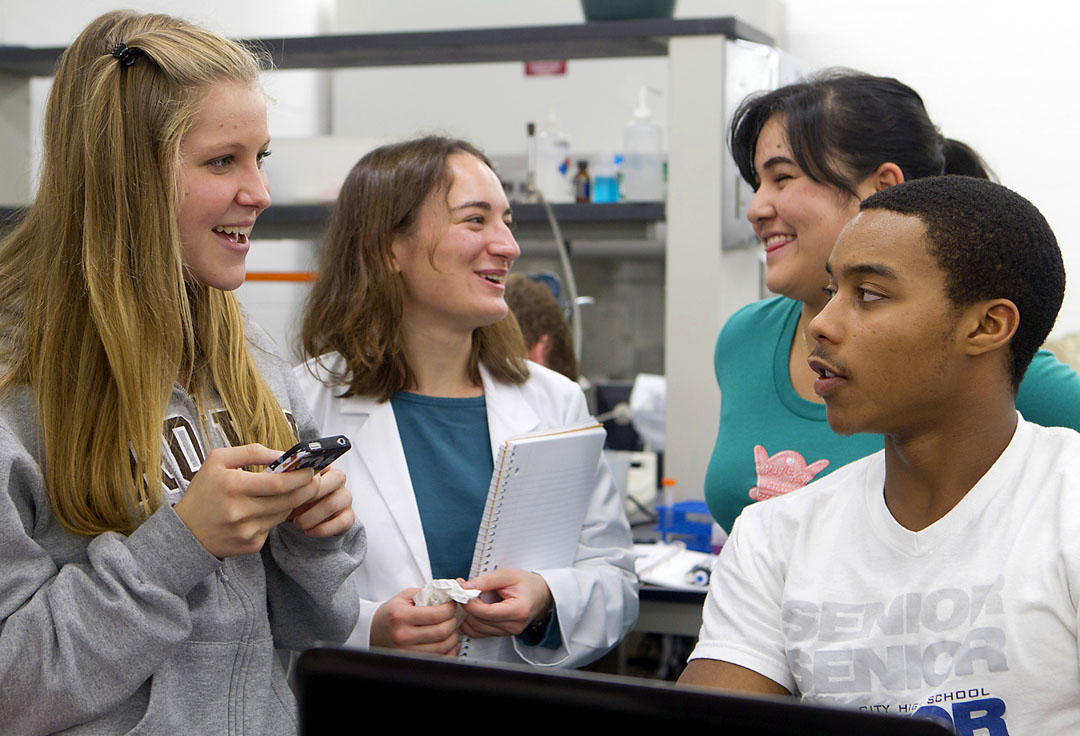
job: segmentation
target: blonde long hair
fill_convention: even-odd
[[[19,228],[0,245],[0,304],[5,306],[7,371],[0,379],[0,392],[29,384],[43,431],[45,480],[53,511],[65,528],[78,535],[131,530],[161,504],[162,426],[173,386],[178,382],[194,396],[201,415],[207,397],[216,391],[233,419],[240,440],[284,448],[293,442],[293,431],[249,354],[239,305],[232,294],[185,281],[178,225],[180,143],[197,118],[206,88],[224,81],[258,84],[259,62],[252,52],[218,35],[169,16],[116,11],[95,19],[60,58],[45,117],[43,170],[38,195]],[[112,54],[122,42],[132,51],[130,66]]]
[[[321,370],[312,373],[334,387],[344,387],[343,396],[369,396],[383,402],[415,382],[407,359],[402,328],[403,288],[401,277],[391,269],[391,247],[395,236],[409,233],[415,228],[421,207],[432,193],[448,193],[453,182],[448,157],[460,153],[472,155],[492,169],[491,162],[481,151],[466,141],[439,136],[429,136],[381,146],[363,156],[348,174],[333,209],[320,256],[319,275],[306,303],[301,326],[301,342],[304,353],[316,359]],[[467,368],[470,380],[479,386],[481,361],[497,381],[521,385],[529,378],[524,341],[516,319],[510,312],[503,320],[474,330],[471,354]],[[345,367],[337,372],[321,360],[332,350],[343,356]],[[434,246],[428,256],[434,264]]]

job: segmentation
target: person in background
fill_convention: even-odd
[[[917,92],[897,80],[834,69],[780,89],[751,96],[740,104],[730,126],[730,147],[741,174],[757,191],[746,212],[765,248],[767,288],[780,296],[746,306],[726,321],[715,346],[715,369],[722,400],[718,436],[705,478],[705,498],[716,521],[727,530],[746,504],[788,493],[882,447],[881,437],[870,434],[840,437],[827,426],[825,406],[812,389],[816,377],[805,362],[816,342],[807,325],[827,302],[825,262],[840,231],[866,196],[907,180],[956,173],[987,177],[987,167],[969,146],[942,137],[932,123]],[[1080,376],[1047,352],[1037,352],[1017,395],[1017,407],[1026,418],[1042,425],[1080,427]]]
[[[334,207],[321,255],[320,272],[304,312],[301,335],[308,362],[296,372],[316,417],[351,436],[355,450],[339,461],[351,480],[356,514],[369,529],[368,559],[357,573],[362,613],[348,643],[447,654],[458,652],[460,635],[499,638],[498,661],[580,666],[607,652],[631,629],[637,615],[637,584],[628,522],[605,462],[600,459],[573,564],[567,568],[531,570],[502,568],[465,581],[465,587],[495,593],[496,603],[470,600],[459,623],[454,602],[432,607],[414,606],[413,595],[431,579],[467,579],[493,470],[495,450],[504,440],[537,430],[581,423],[589,417],[584,395],[576,383],[526,359],[522,335],[504,300],[507,276],[520,251],[510,229],[513,214],[488,158],[467,142],[440,137],[427,137],[381,147],[363,156],[348,175]]]
[[[525,342],[528,359],[533,362],[559,372],[574,382],[579,378],[578,363],[574,351],[572,334],[564,312],[548,285],[521,274],[511,274],[506,283],[505,300],[518,323]]]
[[[797,695],[809,701],[933,719],[957,734],[1059,734],[1080,732],[1080,679],[1077,629],[1080,582],[1080,435],[1070,428],[1046,428],[1019,417],[1014,400],[1025,371],[1054,324],[1065,290],[1065,270],[1053,232],[1033,204],[1003,186],[975,178],[949,176],[915,180],[884,190],[861,202],[861,211],[841,233],[828,261],[830,299],[808,326],[816,345],[808,361],[831,428],[843,435],[864,431],[883,436],[884,450],[850,464],[796,493],[747,508],[740,516],[712,574],[699,642],[679,682],[747,692]]]
[[[267,335],[246,322],[231,291],[243,282],[250,229],[270,201],[262,162],[269,153],[265,98],[252,52],[215,34],[169,16],[112,12],[93,21],[59,60],[45,116],[43,168],[39,193],[20,226],[0,245],[3,369],[0,381],[0,707],[5,733],[296,733],[296,707],[275,649],[304,649],[321,640],[344,641],[358,613],[349,578],[363,557],[364,543],[341,472],[264,474],[246,468],[268,464],[298,439],[317,436],[290,369],[274,352]]]

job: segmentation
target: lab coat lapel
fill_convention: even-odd
[[[531,432],[539,426],[540,419],[535,410],[526,399],[521,385],[508,384],[494,380],[482,363],[480,367],[482,381],[486,399],[486,406],[490,439],[492,445],[493,459],[498,457],[499,447],[505,440]]]
[[[372,479],[374,487],[388,509],[425,580],[431,580],[431,568],[421,521],[392,407],[389,401],[379,402],[363,397],[352,397],[343,401],[342,414],[368,414],[354,442]]]

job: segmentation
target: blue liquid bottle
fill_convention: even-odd
[[[592,202],[597,203],[614,203],[619,201],[619,190],[615,157],[607,153],[598,159],[593,173],[592,188]]]

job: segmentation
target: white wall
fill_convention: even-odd
[[[1030,0],[1020,3],[997,0],[906,0],[902,3],[867,2],[863,0],[788,0],[788,51],[816,67],[840,65],[897,78],[915,88],[923,97],[930,114],[946,136],[966,141],[984,156],[1004,183],[1038,205],[1058,236],[1072,280],[1054,335],[1080,331],[1080,236],[1073,232],[1072,221],[1080,191],[1075,173],[1080,169],[1080,96],[1076,94],[1075,75],[1080,66],[1080,50],[1075,41],[1080,6],[1055,0]]]

